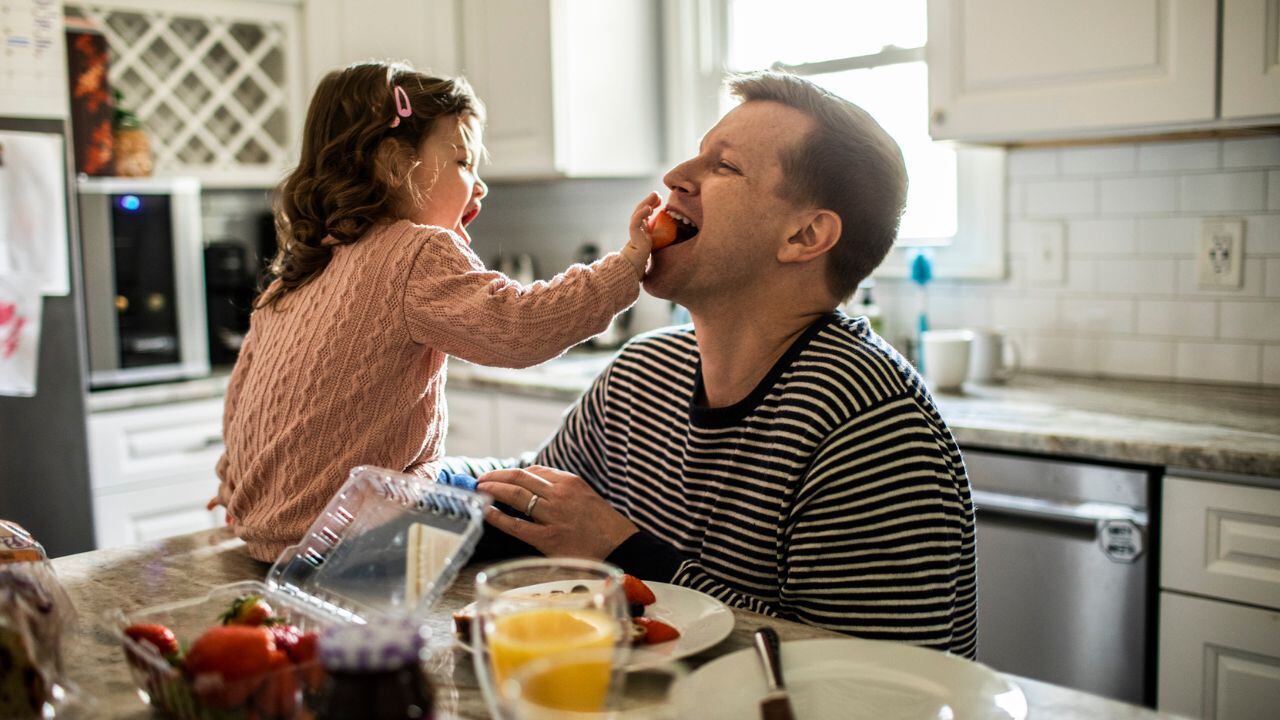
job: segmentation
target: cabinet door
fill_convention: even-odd
[[[930,75],[931,132],[935,138],[995,141],[1102,134],[1154,125],[1213,120],[1215,115],[1217,3],[1201,0],[1029,2],[1022,0],[929,0],[927,55]]]
[[[91,414],[88,423],[90,479],[94,491],[140,483],[164,484],[187,479],[202,479],[216,486],[215,465],[223,449],[221,433],[223,398],[177,403],[127,410]]]
[[[571,404],[561,401],[499,395],[497,407],[498,433],[498,452],[503,457],[512,457],[539,450],[542,446],[560,426],[564,415]]]
[[[484,140],[492,163],[481,172],[491,178],[547,175],[556,172],[552,70],[551,19],[552,3],[547,0],[470,0],[462,4],[463,70],[486,105],[488,115]]]
[[[225,516],[221,508],[209,512],[205,505],[217,490],[216,480],[199,479],[183,482],[96,493],[93,501],[96,547],[101,548],[152,541],[168,537],[222,526]]]
[[[1271,720],[1280,706],[1280,613],[1222,602],[1164,592],[1161,597],[1158,692],[1157,706],[1160,711],[1213,720]]]
[[[373,3],[362,0],[312,0],[305,5],[306,32],[307,92],[311,92],[320,78],[329,71],[355,62],[372,59],[410,62],[417,70],[442,75],[455,75],[459,68],[456,8],[454,0],[379,0]]]
[[[446,390],[446,400],[449,416],[444,451],[447,456],[478,457],[496,456],[500,454],[496,447],[495,400],[493,392],[458,390]]]
[[[1222,117],[1236,118],[1280,114],[1280,0],[1224,0],[1223,17],[1222,76]]]

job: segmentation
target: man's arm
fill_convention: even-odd
[[[895,640],[973,655],[974,617],[959,617],[975,589],[962,565],[965,547],[974,541],[968,490],[956,487],[949,461],[913,397],[905,396],[869,409],[834,432],[816,454],[786,518],[779,550],[780,597],[770,603],[726,585],[694,559],[681,559],[675,548],[654,537],[636,534],[610,556],[611,561],[659,580],[645,568],[675,568],[670,581],[714,596],[729,605],[872,639]]]

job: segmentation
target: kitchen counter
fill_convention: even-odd
[[[53,564],[79,612],[80,623],[63,644],[69,677],[79,686],[83,699],[69,710],[68,718],[149,718],[153,716],[137,696],[117,641],[105,627],[103,616],[116,607],[130,609],[197,596],[218,585],[263,577],[268,567],[250,559],[228,528],[196,533],[147,544],[100,550],[56,559]],[[429,667],[438,683],[437,699],[443,717],[488,718],[468,654],[450,647],[450,613],[471,600],[474,570],[465,570],[443,597],[431,621],[433,658]],[[1029,717],[1039,720],[1082,720],[1106,717],[1116,720],[1156,720],[1175,717],[1041,682],[1010,676],[1021,687],[1028,701]],[[695,667],[726,653],[751,646],[751,633],[764,622],[775,627],[784,641],[836,636],[824,630],[734,610],[736,626],[731,636],[719,645],[689,659]]]
[[[1249,387],[1031,374],[1020,374],[1007,384],[967,384],[962,393],[936,393],[935,399],[961,447],[978,447],[1079,457],[1180,469],[1280,478],[1280,388]],[[504,391],[573,401],[608,363],[611,354],[572,355],[525,371],[484,368],[457,362],[450,362],[450,387]]]

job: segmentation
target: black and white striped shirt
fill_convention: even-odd
[[[976,649],[976,593],[973,508],[961,454],[918,374],[895,350],[870,330],[865,320],[835,312],[819,320],[800,337],[747,398],[725,409],[700,406],[701,376],[698,350],[692,326],[662,329],[632,340],[568,413],[561,427],[532,461],[579,475],[640,528],[608,560],[643,578],[671,582],[709,593],[730,605],[868,638],[902,641],[973,657]]]

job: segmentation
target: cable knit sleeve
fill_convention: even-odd
[[[589,266],[576,264],[550,280],[523,285],[496,271],[489,270],[455,233],[434,228],[413,258],[403,298],[403,311],[411,339],[468,362],[499,367],[526,367],[552,359],[574,345],[605,330],[611,318],[634,302],[639,292],[639,276],[632,264],[615,252]]]

